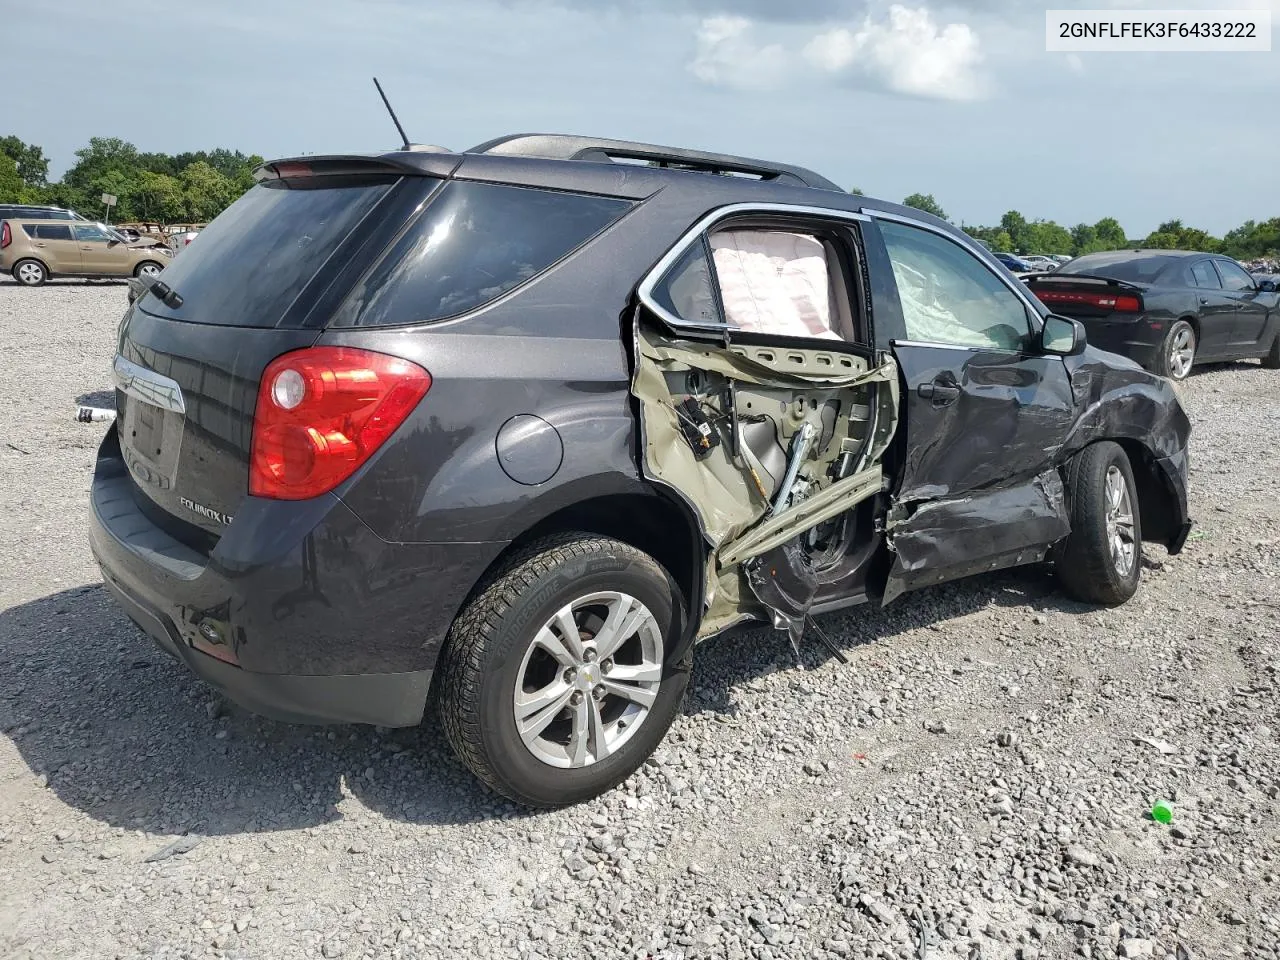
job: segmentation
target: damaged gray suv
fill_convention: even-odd
[[[142,283],[120,326],[115,372],[119,416],[100,448],[92,488],[92,546],[109,589],[130,618],[200,676],[248,709],[292,721],[418,725],[430,700],[460,758],[491,788],[530,806],[578,802],[620,783],[655,749],[678,711],[698,642],[745,622],[769,622],[798,645],[816,615],[984,571],[1051,560],[1067,593],[1088,603],[1121,604],[1138,589],[1144,539],[1178,553],[1187,536],[1187,419],[1169,382],[1087,344],[1079,322],[1053,315],[966,234],[920,211],[850,195],[814,172],[778,164],[639,144],[558,136],[515,136],[456,153],[437,148],[277,161],[160,276]]]

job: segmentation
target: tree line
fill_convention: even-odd
[[[1049,220],[1028,220],[1017,210],[1005,212],[998,225],[978,226],[961,223],[960,227],[971,236],[986,241],[995,250],[1023,254],[1060,254],[1076,256],[1093,252],[1134,247],[1188,250],[1225,254],[1239,260],[1280,256],[1280,216],[1259,222],[1251,219],[1219,238],[1203,230],[1185,225],[1181,220],[1166,221],[1145,237],[1137,239],[1130,238],[1115,218],[1105,217],[1093,224],[1081,223],[1068,228]],[[922,210],[944,219],[950,219],[932,195],[916,193],[905,198],[902,204]]]
[[[75,153],[76,162],[59,181],[48,181],[49,162],[41,148],[11,135],[0,138],[0,202],[43,203],[72,208],[91,218],[105,213],[101,194],[114,194],[119,200],[111,215],[111,221],[208,222],[253,184],[252,172],[264,158],[222,148],[176,154],[142,152],[123,139],[96,137]],[[1114,217],[1067,227],[1050,220],[1030,220],[1013,209],[992,226],[959,224],[961,229],[999,250],[1022,254],[1059,254],[1074,255],[1135,246],[1220,252],[1241,260],[1280,256],[1280,216],[1259,222],[1251,219],[1220,238],[1176,220],[1166,221],[1144,238],[1130,239]],[[913,193],[903,203],[949,220],[932,194]]]
[[[264,161],[261,157],[224,149],[171,154],[142,152],[123,139],[96,137],[75,154],[76,162],[58,182],[48,180],[49,161],[39,145],[25,143],[15,136],[0,137],[0,202],[51,204],[73,209],[92,219],[105,216],[102,194],[112,194],[119,200],[111,212],[110,221],[208,222],[253,185],[253,170]]]

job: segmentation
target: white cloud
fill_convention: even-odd
[[[896,92],[922,97],[955,100],[976,100],[986,95],[986,85],[978,71],[983,59],[978,36],[966,23],[951,23],[940,27],[927,8],[910,8],[895,3],[889,8],[887,20],[876,22],[869,15],[857,29],[837,27],[815,36],[804,49],[804,57],[817,68],[827,73],[862,77]]]
[[[788,55],[779,44],[759,45],[754,40],[754,24],[747,18],[731,16],[718,16],[702,19],[696,35],[696,54],[688,68],[697,78],[707,84],[737,89],[767,89],[779,86],[788,74]]]

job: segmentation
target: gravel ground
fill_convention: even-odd
[[[852,661],[842,667],[815,643],[799,670],[782,635],[762,630],[700,647],[687,708],[655,758],[620,790],[580,808],[531,816],[486,793],[454,760],[437,732],[302,728],[260,720],[226,704],[152,646],[106,599],[85,541],[86,491],[101,426],[71,423],[72,399],[105,390],[123,286],[68,284],[30,290],[0,282],[0,325],[13,361],[0,381],[0,543],[0,863],[0,957],[685,957],[1280,957],[1279,649],[1280,497],[1280,375],[1249,363],[1198,371],[1184,389],[1195,424],[1193,510],[1199,526],[1181,557],[1150,550],[1140,594],[1123,608],[1104,612],[1062,600],[1042,568],[989,576],[822,620]],[[1173,803],[1173,825],[1154,823],[1147,811],[1157,799]]]

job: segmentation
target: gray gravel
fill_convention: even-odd
[[[1151,549],[1138,598],[1108,612],[1064,601],[1042,568],[989,576],[823,620],[852,661],[841,667],[815,643],[797,670],[783,636],[762,630],[700,647],[687,709],[654,759],[620,790],[577,809],[530,816],[489,795],[456,763],[435,730],[311,729],[263,721],[227,704],[152,647],[106,599],[85,541],[86,490],[101,426],[70,422],[74,398],[104,390],[124,287],[68,283],[31,291],[0,282],[5,371],[0,380],[0,789],[0,957],[398,957],[984,957],[1280,958],[1279,708],[1280,375],[1245,363],[1198,371],[1184,390],[1195,424],[1193,509],[1199,525],[1182,557]],[[1173,803],[1172,826],[1146,816],[1159,799]]]

